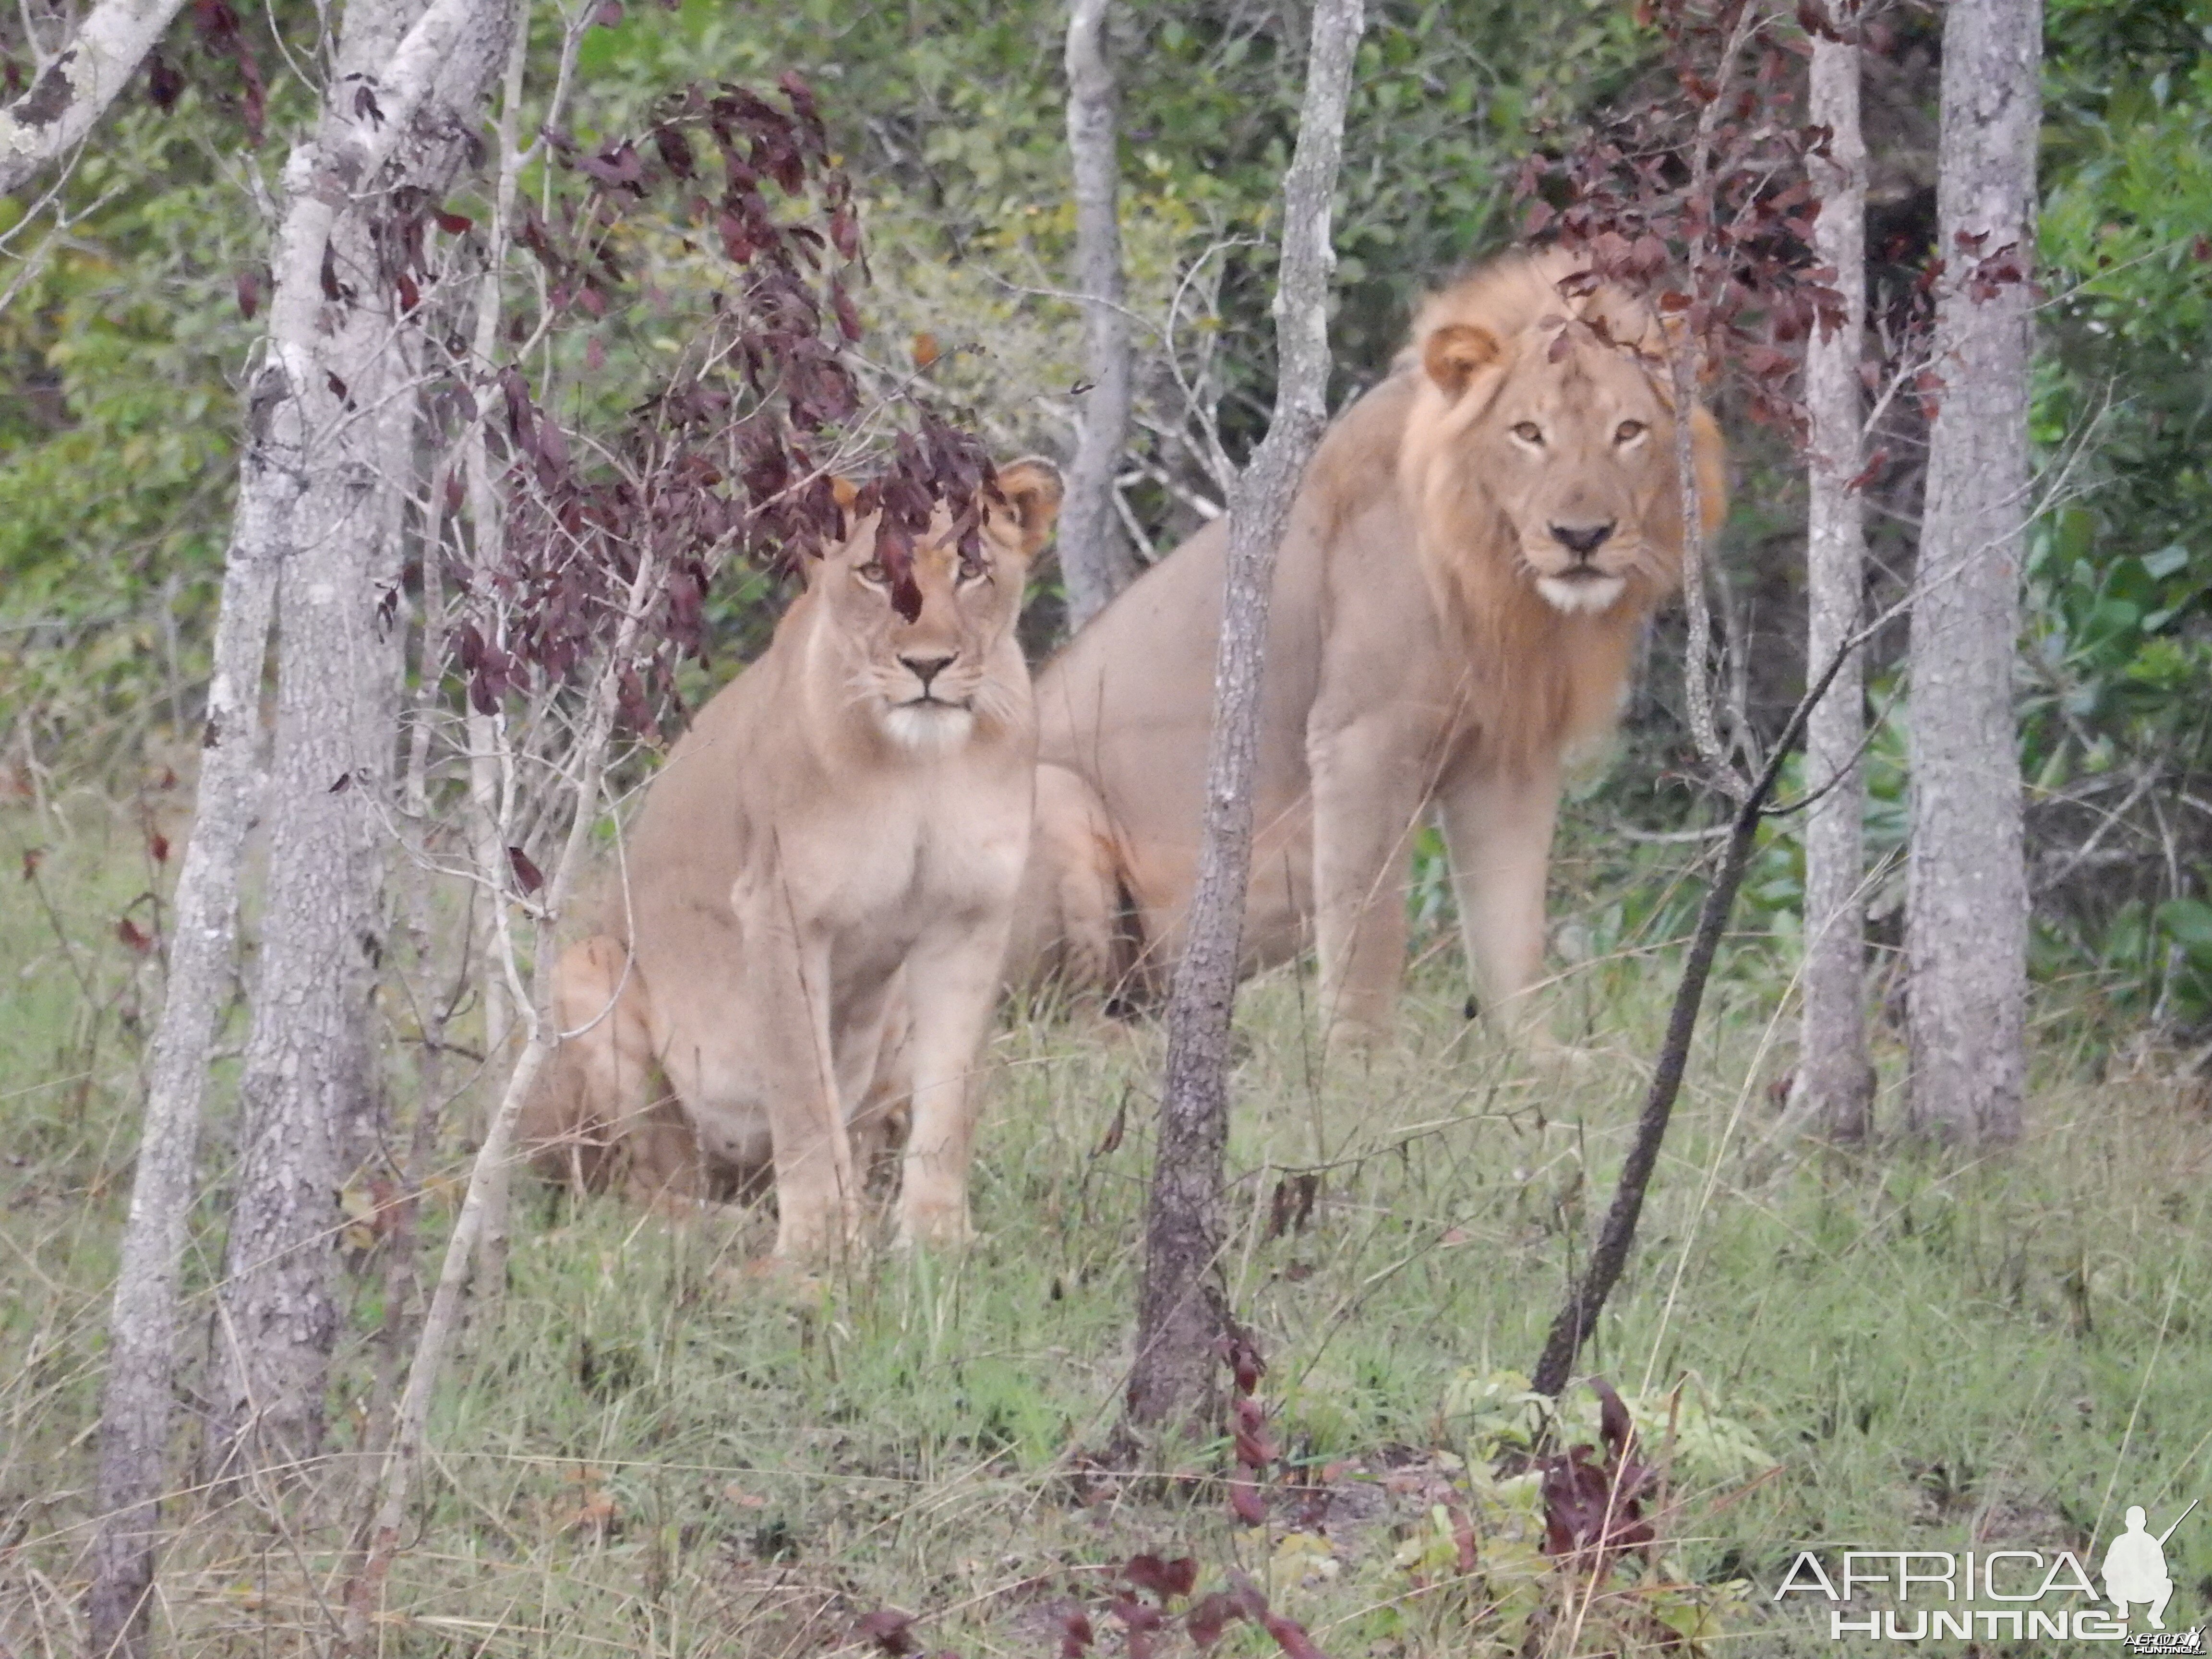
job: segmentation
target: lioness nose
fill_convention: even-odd
[[[901,656],[899,661],[914,673],[927,693],[933,678],[955,661],[957,653],[934,656]]]
[[[1603,524],[1586,526],[1571,526],[1552,524],[1549,528],[1552,536],[1579,557],[1587,558],[1609,537],[1615,526],[1610,521]]]

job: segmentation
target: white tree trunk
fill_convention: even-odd
[[[319,1449],[325,1373],[340,1316],[327,1282],[339,1217],[336,1200],[372,1120],[379,1085],[367,1018],[377,957],[381,856],[372,798],[386,787],[392,744],[386,685],[393,654],[378,638],[376,574],[390,560],[391,493],[406,483],[414,391],[395,341],[406,329],[375,234],[383,167],[398,149],[395,179],[442,192],[507,46],[507,0],[350,0],[319,131],[290,164],[270,313],[270,349],[289,376],[283,419],[297,428],[299,498],[270,551],[281,566],[277,727],[268,807],[273,831],[252,1023],[241,1087],[239,1185],[213,1336],[209,1464],[219,1474],[291,1465]]]
[[[374,173],[428,90],[429,76],[419,73],[412,87],[383,82],[385,125],[334,153],[303,143],[286,167],[287,216],[272,255],[279,286],[271,299],[267,354],[250,387],[239,504],[222,591],[195,821],[180,872],[167,997],[155,1038],[131,1205],[122,1243],[101,1408],[99,1512],[89,1609],[95,1653],[143,1652],[172,1408],[178,1307],[177,1280],[196,1184],[195,1167],[206,1066],[230,971],[243,842],[256,806],[253,787],[262,678],[275,592],[296,544],[320,398],[323,419],[335,401],[317,331],[323,251],[348,180]],[[416,64],[440,68],[451,52],[465,9],[450,0],[412,36]],[[283,930],[283,914],[272,911],[265,927]]]
[[[1852,483],[1862,468],[1863,406],[1860,375],[1866,308],[1864,221],[1867,161],[1860,120],[1860,69],[1856,7],[1838,5],[1831,15],[1847,41],[1815,37],[1810,75],[1809,120],[1830,130],[1826,156],[1809,155],[1807,162],[1821,204],[1813,234],[1817,258],[1835,269],[1844,315],[1834,332],[1815,332],[1807,349],[1806,396],[1808,415],[1808,675],[1815,677],[1857,631],[1863,603],[1864,552],[1862,496]],[[1792,1106],[1838,1139],[1858,1139],[1868,1133],[1875,1079],[1867,1049],[1864,1012],[1863,780],[1859,755],[1864,735],[1863,665],[1852,649],[1808,723],[1806,773],[1808,787],[1826,789],[1807,818],[1802,1026]]]
[[[2020,1133],[2025,1069],[2026,951],[2028,914],[2013,687],[2024,532],[2028,512],[2027,404],[2032,292],[2027,281],[1984,266],[2010,253],[2023,268],[2033,260],[2041,20],[2039,0],[1950,0],[1945,22],[1938,212],[1939,252],[1946,265],[1938,289],[1934,372],[1945,382],[1932,432],[1911,637],[1909,753],[1912,788],[1906,935],[1911,1069],[1908,1127],[1967,1140],[2011,1139]]]
[[[38,173],[84,139],[180,9],[184,0],[100,0],[60,50],[40,71],[29,89],[0,111],[0,197],[14,193]]]
[[[1186,939],[1171,988],[1160,1124],[1148,1209],[1136,1352],[1125,1403],[1132,1422],[1158,1425],[1199,1410],[1206,1397],[1227,1312],[1219,1283],[1219,1199],[1227,1126],[1230,1045],[1249,866],[1259,702],[1274,562],[1299,480],[1327,426],[1328,280],[1334,266],[1331,222],[1352,68],[1364,21],[1363,0],[1317,0],[1297,146],[1284,185],[1283,246],[1274,308],[1279,349],[1277,397],[1267,434],[1233,489],[1200,858]]]
[[[1074,0],[1066,35],[1067,128],[1076,212],[1077,285],[1085,302],[1086,390],[1078,401],[1081,423],[1059,523],[1057,549],[1066,588],[1070,630],[1079,628],[1134,579],[1138,568],[1115,506],[1114,485],[1130,422],[1133,368],[1118,221],[1117,87],[1107,46],[1108,0]]]
[[[240,510],[222,586],[193,824],[181,861],[167,964],[167,993],[153,1043],[147,1098],[111,1316],[107,1364],[102,1388],[93,1580],[88,1610],[94,1654],[143,1653],[172,1413],[179,1276],[196,1188],[196,1163],[207,1063],[230,979],[243,847],[254,811],[259,702],[276,576],[264,514],[287,515],[293,491],[263,433],[249,434]]]

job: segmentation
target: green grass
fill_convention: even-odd
[[[1534,1069],[1504,1059],[1461,1020],[1454,954],[1418,970],[1398,1043],[1370,1067],[1316,1075],[1294,975],[1262,983],[1243,1006],[1227,1266],[1235,1304],[1270,1361],[1261,1388],[1285,1453],[1328,1501],[1279,1494],[1262,1531],[1227,1518],[1218,1449],[1188,1448],[1161,1479],[1127,1487],[1084,1476],[1071,1454],[1105,1442],[1127,1364],[1159,1034],[1015,1018],[997,1036],[975,1186],[983,1243],[959,1258],[886,1259],[825,1284],[749,1273],[767,1226],[672,1225],[613,1203],[522,1190],[507,1296],[470,1334],[438,1405],[420,1527],[395,1575],[383,1648],[390,1655],[803,1654],[834,1650],[863,1613],[888,1605],[916,1614],[926,1650],[1026,1656],[1057,1650],[1054,1609],[1082,1593],[1100,1627],[1110,1570],[1135,1549],[1199,1557],[1204,1588],[1249,1572],[1332,1654],[1483,1655],[1502,1630],[1549,1656],[1621,1650],[1627,1607],[1690,1599],[1647,1584],[1572,1615],[1569,1585],[1528,1550],[1525,1487],[1488,1473],[1519,1419],[1484,1387],[1529,1365],[1610,1188],[1671,987],[1671,957],[1620,953],[1580,969],[1561,994],[1582,1057]],[[1883,1146],[1856,1158],[1767,1144],[1788,1027],[1775,1012],[1780,969],[1756,940],[1737,948],[1715,995],[1633,1260],[1585,1363],[1651,1408],[1650,1449],[1672,1451],[1666,1573],[1710,1588],[1747,1580],[1711,1650],[1766,1655],[1838,1650],[1768,1597],[1799,1547],[2099,1549],[2130,1502],[2163,1517],[2212,1486],[2212,1253],[2206,1246],[2206,1103],[2151,1069],[2096,1080],[2090,1027],[2071,1014],[2045,1025],[2028,1142],[1978,1163]],[[115,939],[116,913],[143,884],[131,833],[92,826],[50,845],[42,871],[79,971],[27,883],[0,898],[0,1103],[8,1156],[0,1165],[0,1648],[70,1652],[88,1513],[99,1350],[153,969]],[[279,1517],[180,1498],[161,1583],[163,1650],[196,1656],[319,1650],[356,1504],[344,1459]],[[373,1373],[380,1265],[370,1256],[347,1281],[356,1313],[331,1411],[335,1446],[351,1449]],[[2212,1607],[2212,1522],[2190,1522],[2169,1545],[2178,1626]],[[191,1332],[204,1328],[227,1136],[211,1129]],[[1482,1583],[1459,1584],[1432,1506],[1452,1500],[1475,1520]],[[1266,1236],[1279,1182],[1317,1172],[1318,1199],[1304,1229]],[[1270,1650],[1247,1629],[1221,1651]]]

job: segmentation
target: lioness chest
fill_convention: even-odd
[[[732,901],[743,927],[748,913],[772,924],[774,910],[788,902],[799,931],[817,933],[830,945],[838,973],[892,972],[924,937],[986,930],[1010,908],[1026,854],[1034,769],[953,765],[933,769],[919,777],[879,780],[823,810],[800,810],[778,829],[776,854],[738,874]]]

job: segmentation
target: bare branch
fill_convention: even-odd
[[[67,45],[46,63],[29,89],[0,112],[0,195],[13,194],[39,172],[64,155],[87,137],[179,11],[184,0],[100,0]]]

